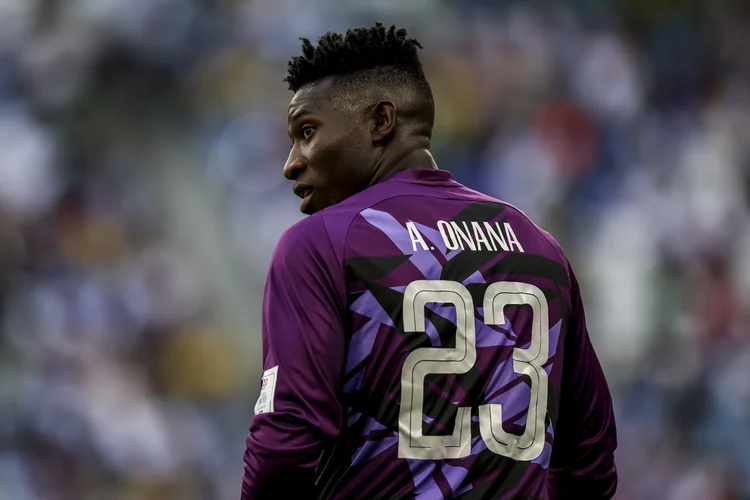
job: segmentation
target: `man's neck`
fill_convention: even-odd
[[[433,157],[428,149],[415,149],[395,159],[395,161],[383,161],[378,163],[375,168],[369,186],[376,184],[399,172],[406,170],[419,169],[436,169],[438,168]]]

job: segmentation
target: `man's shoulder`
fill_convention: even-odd
[[[319,212],[310,216],[307,216],[299,220],[287,228],[282,234],[279,240],[279,244],[292,242],[302,240],[308,240],[313,241],[315,237],[321,237],[321,232],[325,230],[325,226]]]
[[[273,257],[274,261],[285,260],[291,260],[316,253],[320,253],[320,249],[324,243],[329,245],[324,222],[320,214],[314,214],[298,221],[284,231],[279,239],[275,248]]]
[[[376,193],[374,189],[368,189],[368,196],[354,196],[304,218],[296,222],[282,233],[274,252],[274,260],[294,258],[305,256],[319,255],[329,259],[343,259],[343,251],[350,225],[360,213],[375,204],[382,198],[382,193]]]
[[[335,210],[331,210],[334,206],[299,220],[283,232],[276,246],[273,261],[298,259],[316,257],[322,259],[328,264],[332,264],[336,260],[341,259],[341,249],[349,223],[354,218]]]
[[[467,196],[475,198],[476,201],[481,202],[497,203],[504,206],[505,216],[516,220],[514,222],[523,226],[527,232],[534,234],[540,242],[545,242],[554,250],[554,254],[564,266],[568,265],[567,258],[561,246],[551,233],[540,226],[526,214],[523,210],[508,202],[493,197],[475,190],[463,186],[463,189]]]

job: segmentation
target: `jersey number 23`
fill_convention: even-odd
[[[433,460],[455,459],[468,456],[471,452],[471,410],[468,406],[458,408],[453,434],[442,436],[425,436],[422,430],[423,405],[425,396],[424,380],[428,374],[464,374],[472,368],[476,360],[476,338],[474,305],[470,293],[461,283],[442,280],[419,280],[411,283],[406,289],[403,304],[403,319],[405,332],[425,332],[425,306],[429,303],[453,304],[456,310],[456,335],[455,348],[441,348],[427,347],[416,349],[407,356],[402,369],[401,382],[402,389],[399,419],[399,458]],[[498,404],[486,404],[479,406],[479,425],[481,437],[489,450],[497,454],[521,461],[532,461],[542,453],[545,441],[545,421],[548,391],[547,374],[543,366],[547,361],[549,348],[548,303],[542,291],[533,285],[517,282],[498,282],[488,286],[483,299],[484,320],[487,325],[504,324],[504,308],[509,305],[529,305],[533,311],[531,341],[527,349],[513,348],[513,369],[516,373],[528,376],[530,380],[530,399],[525,429],[521,436],[504,432],[502,406]]]

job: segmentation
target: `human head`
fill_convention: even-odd
[[[288,129],[293,145],[284,169],[284,176],[295,181],[295,193],[304,199],[300,208],[304,213],[311,214],[341,201],[371,185],[376,178],[406,167],[398,164],[412,149],[428,149],[434,120],[434,102],[416,50],[422,47],[417,40],[407,36],[407,30],[393,27],[387,30],[380,22],[371,27],[351,29],[343,34],[329,32],[319,38],[317,46],[302,37],[302,55],[291,58],[285,80],[294,94],[288,110]]]

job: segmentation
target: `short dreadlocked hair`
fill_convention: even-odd
[[[432,94],[424,73],[417,49],[422,47],[418,40],[408,36],[406,29],[397,29],[393,25],[388,30],[379,22],[372,27],[350,29],[344,34],[329,32],[319,38],[317,46],[313,46],[309,39],[302,38],[302,55],[294,57],[288,62],[288,73],[285,79],[291,91],[296,92],[303,86],[331,76],[358,83],[370,82],[381,84],[410,85],[432,104]]]

